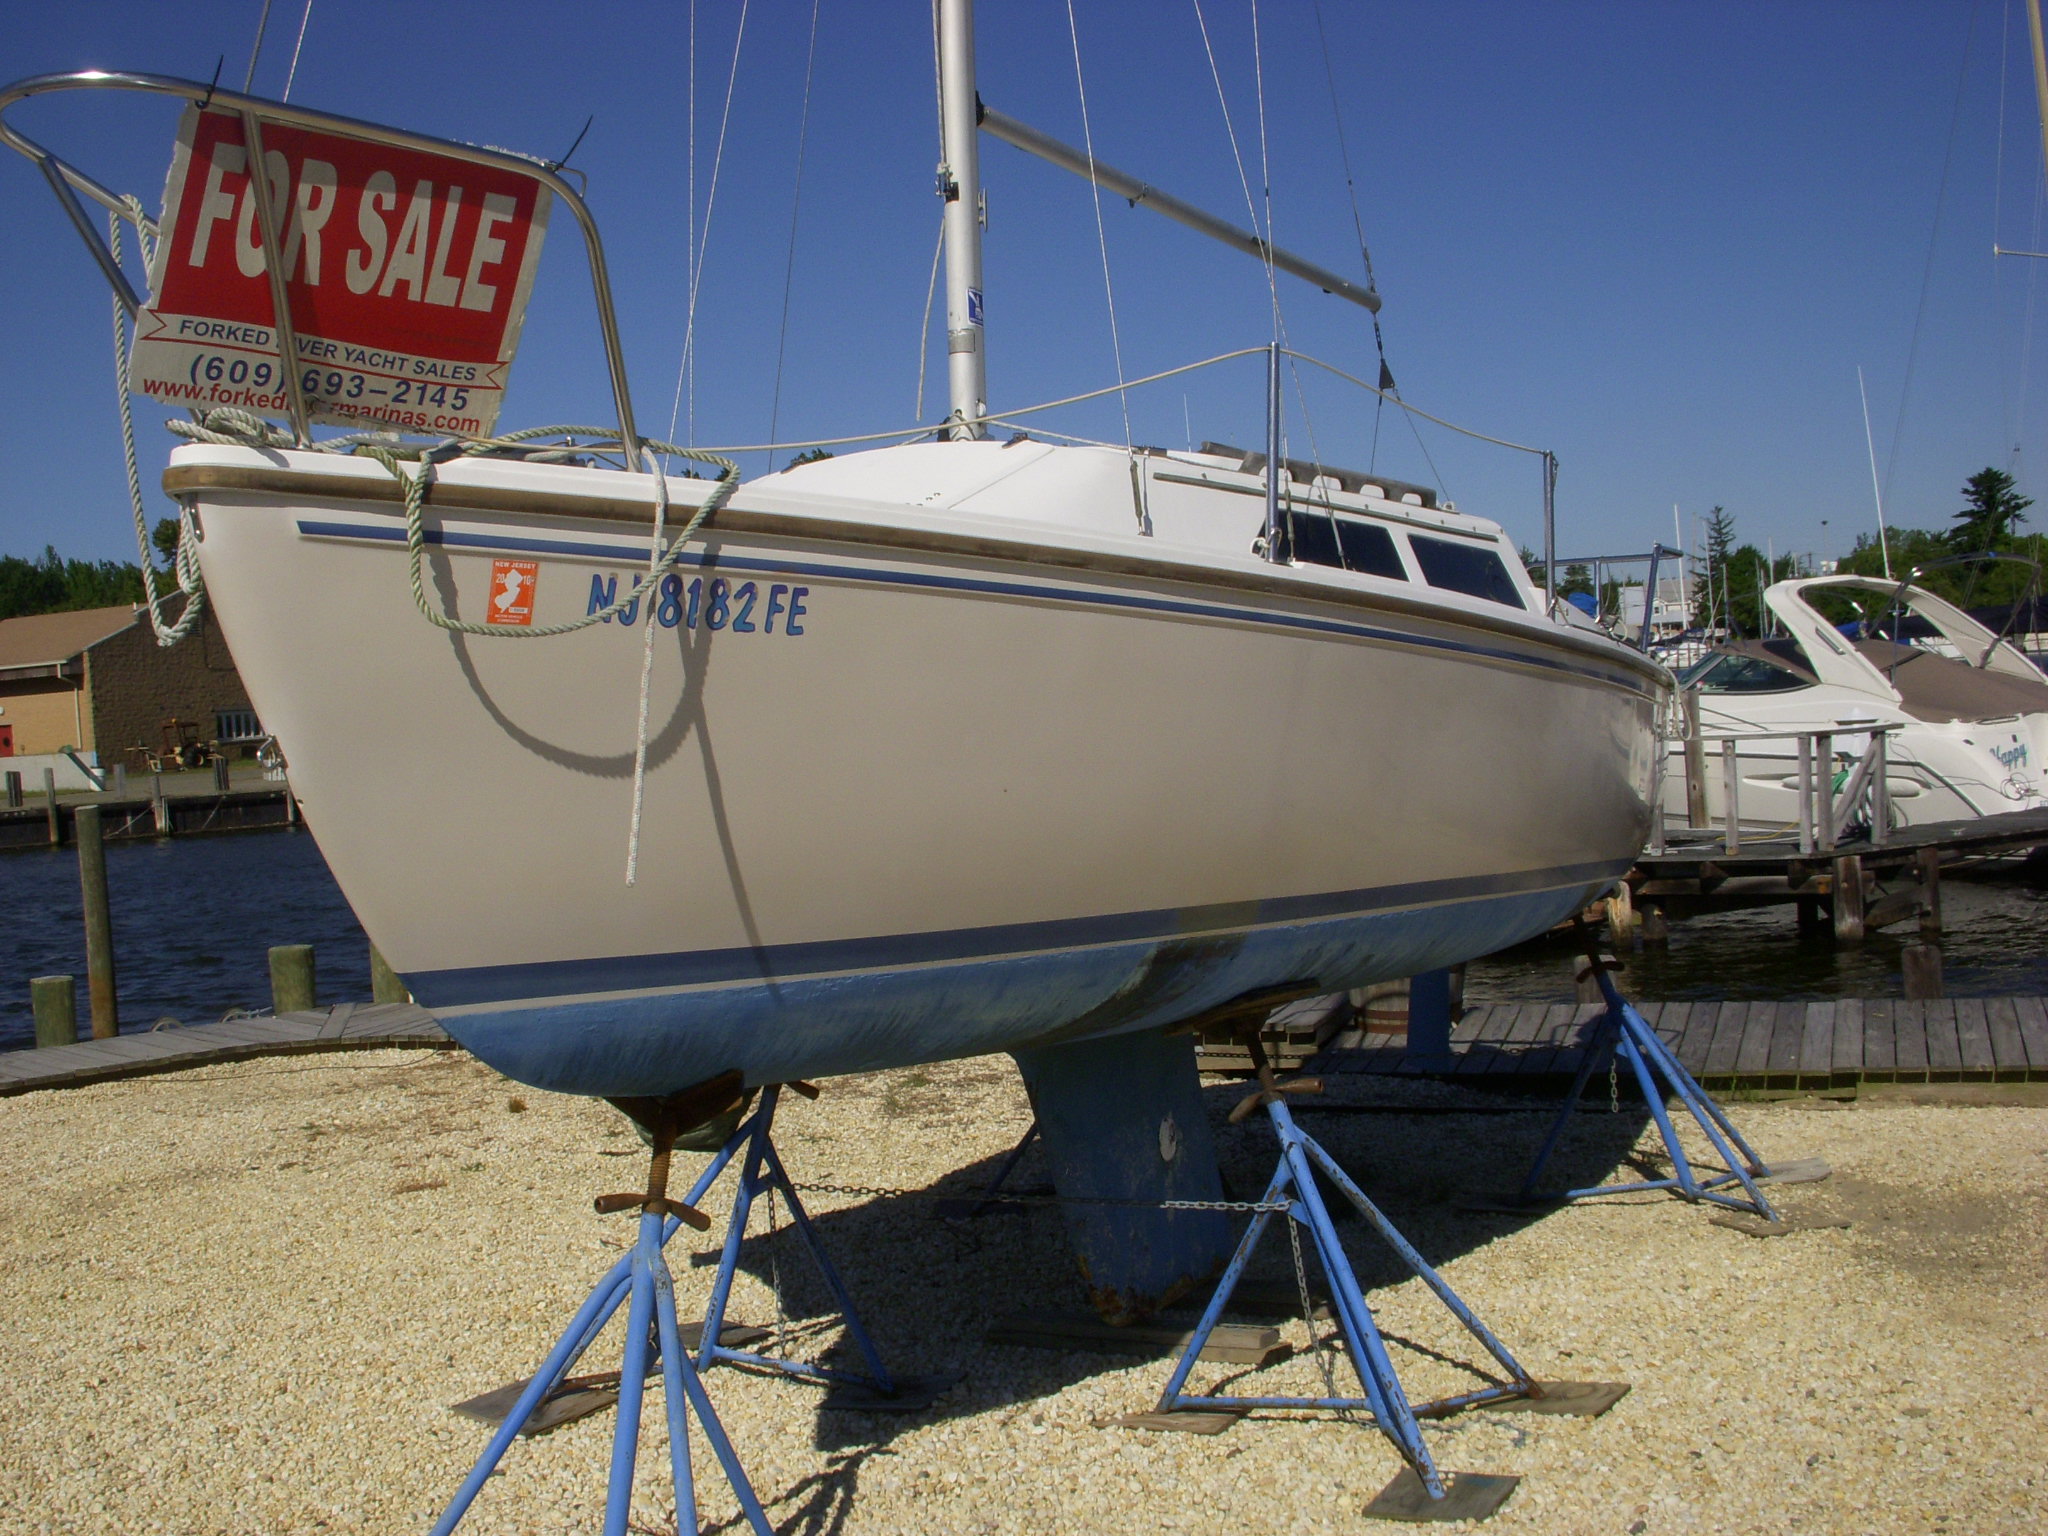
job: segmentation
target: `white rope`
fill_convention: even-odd
[[[129,316],[118,298],[112,302],[115,379],[126,478],[145,598],[153,635],[159,647],[170,647],[186,636],[200,619],[204,606],[204,585],[197,561],[197,532],[189,505],[179,503],[179,536],[171,561],[178,590],[186,598],[176,622],[166,624],[158,590],[146,510],[141,484],[131,402],[128,388]],[[121,216],[109,211],[109,251],[118,266],[122,260]],[[140,222],[136,236],[147,268],[154,265],[155,245]],[[132,197],[126,200],[138,216],[140,203]]]
[[[694,393],[695,325],[701,284],[735,92],[738,70],[751,2],[742,0],[710,182],[707,192],[702,229],[694,233],[694,248],[690,253],[690,274],[688,283],[685,334],[679,368],[676,397],[669,428],[669,438],[675,438],[677,417],[683,403],[686,379],[688,383],[687,437],[695,437],[695,398]],[[692,12],[692,90],[691,115],[692,145],[692,180],[694,188],[694,8]],[[694,224],[694,190],[692,191],[692,215]]]
[[[650,599],[644,611],[644,644],[639,689],[630,821],[625,883],[629,888],[636,884],[644,796],[651,685],[656,627],[656,602]],[[660,458],[650,450],[643,450],[642,457],[655,483],[655,511],[649,563],[648,584],[658,581],[662,538],[665,528],[668,500],[667,480]]]
[[[1073,0],[1067,0],[1067,10],[1083,129],[1084,147],[1088,163],[1092,206],[1096,225],[1112,341],[1113,356],[1119,385],[1118,391],[1126,445],[1131,444],[1132,436],[1127,391],[1124,387],[1124,370],[1114,300],[1113,284],[1101,204],[1100,188],[1095,179],[1096,160],[1092,144],[1092,131]]]

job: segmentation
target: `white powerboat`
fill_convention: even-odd
[[[1831,733],[1838,764],[1858,760],[1874,726],[1886,726],[1885,784],[1894,826],[1969,819],[2048,805],[2048,679],[2015,647],[1947,601],[1920,587],[1862,576],[1832,576],[1780,582],[1763,595],[1783,635],[1724,644],[1680,674],[1680,685],[1698,691],[1702,734],[1736,741],[1739,819],[1748,824],[1793,824],[1798,820],[1800,779],[1795,733]],[[1908,644],[1884,637],[1850,638],[1814,605],[1815,596],[1850,593],[1883,595],[1887,606],[1919,617],[1934,631],[1927,644]],[[1684,743],[1674,741],[1663,793],[1667,814],[1685,816]],[[1708,818],[1718,824],[1726,813],[1722,774],[1705,775]]]

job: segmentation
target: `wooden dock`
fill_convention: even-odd
[[[1710,1092],[1737,1089],[1818,1090],[1852,1088],[1861,1083],[1992,1082],[2048,1081],[2048,999],[2024,997],[1944,1000],[1854,999],[1805,1002],[1677,1002],[1637,1004],[1639,1012]],[[1527,1086],[1570,1080],[1584,1062],[1583,1042],[1600,1005],[1509,1003],[1469,1008],[1451,1032],[1454,1064],[1448,1071],[1427,1069],[1409,1060],[1403,1037],[1326,1049],[1308,1065],[1309,1073],[1440,1077],[1456,1082]]]
[[[265,787],[233,789],[226,792],[182,792],[161,797],[63,796],[56,802],[54,830],[49,802],[38,794],[20,808],[0,808],[0,850],[73,845],[75,814],[80,805],[98,804],[102,811],[103,837],[110,842],[285,826],[294,823],[297,814],[286,786],[279,784]]]
[[[1796,836],[1744,830],[1738,849],[1728,852],[1718,832],[1673,830],[1666,845],[1640,855],[1628,881],[1636,908],[1659,907],[1675,918],[1736,906],[1831,899],[1835,880],[1849,866],[1864,876],[1911,884],[1919,878],[1924,853],[1948,864],[2048,846],[2048,809],[2004,813],[1971,820],[1931,823],[1893,829],[1882,844],[1846,839],[1830,849],[1800,850]]]
[[[388,1048],[451,1048],[454,1043],[427,1012],[411,1004],[341,1004],[334,1007],[212,1024],[133,1033],[71,1045],[0,1052],[0,1096],[86,1084],[277,1054]]]
[[[1704,1087],[1715,1089],[1829,1090],[1869,1083],[2048,1082],[2048,998],[1922,1000],[1867,999],[1803,1002],[1678,1002],[1638,1004],[1639,1010]],[[343,1004],[307,1012],[131,1034],[74,1045],[0,1052],[0,1096],[280,1054],[378,1048],[452,1048],[454,1043],[425,1011],[410,1004]],[[1306,1066],[1310,1074],[1439,1077],[1453,1082],[1543,1088],[1567,1081],[1583,1061],[1583,1039],[1601,1010],[1598,1005],[1508,1003],[1472,1007],[1452,1030],[1452,1067],[1433,1071],[1410,1060],[1400,1035],[1326,1047]]]

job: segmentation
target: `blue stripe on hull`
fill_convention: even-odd
[[[1496,950],[1546,930],[1604,889],[1607,879],[1567,888],[1244,931],[960,963],[572,1002],[515,1005],[446,1017],[441,1022],[460,1043],[505,1075],[542,1089],[612,1097],[666,1093],[737,1066],[752,1084],[860,1072],[1164,1025],[1205,1011],[1255,988],[1312,979],[1331,991],[1420,972]]]

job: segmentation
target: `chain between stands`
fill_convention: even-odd
[[[1105,1197],[1012,1194],[999,1192],[915,1190],[873,1186],[854,1186],[820,1183],[794,1182],[792,1187],[802,1193],[820,1193],[879,1198],[906,1198],[939,1201],[971,1201],[979,1204],[1082,1205],[1147,1209],[1282,1213],[1291,1209],[1291,1202],[1184,1200],[1151,1201]]]

